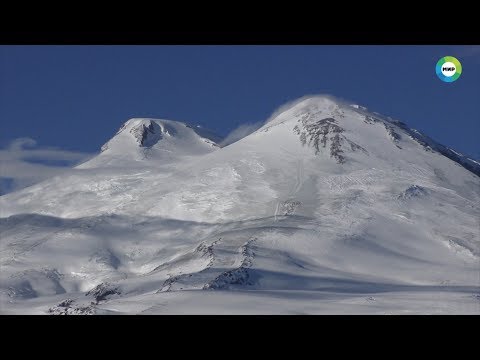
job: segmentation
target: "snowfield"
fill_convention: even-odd
[[[0,197],[0,314],[390,314],[480,314],[480,164],[442,145],[400,122],[371,112],[362,106],[346,104],[329,97],[317,96],[294,103],[249,136],[224,147],[217,146],[221,139],[205,129],[170,120],[132,119],[126,122],[96,157],[78,166],[73,172]]]

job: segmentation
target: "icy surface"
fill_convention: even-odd
[[[314,97],[295,103],[248,137],[222,148],[217,145],[219,139],[204,129],[173,121],[150,119],[130,119],[104,147],[98,156],[79,166],[76,173],[57,177],[0,198],[0,312],[44,314],[203,313],[371,313],[375,314],[444,313],[480,313],[480,191],[479,164],[394,120],[367,111],[364,107],[344,104],[327,97]]]

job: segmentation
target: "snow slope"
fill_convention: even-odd
[[[77,167],[73,174],[57,177],[0,198],[0,313],[426,313],[480,313],[480,165],[401,123],[323,95],[299,100],[246,138],[221,148],[217,137],[205,130],[174,121],[147,119],[130,119],[93,159]]]

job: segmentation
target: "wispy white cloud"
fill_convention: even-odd
[[[342,98],[328,94],[322,93],[316,94],[309,94],[287,102],[277,108],[270,116],[266,121],[266,123],[270,122],[281,114],[289,110],[298,104],[306,100],[313,98],[322,98],[329,99],[337,103],[347,105],[352,104],[352,102]]]
[[[46,179],[72,170],[71,167],[77,165],[91,157],[91,154],[48,147],[38,147],[36,140],[29,138],[19,138],[14,140],[4,149],[0,149],[0,194],[20,189],[29,186]],[[51,165],[52,162],[59,162],[63,165]]]
[[[249,135],[259,129],[264,123],[262,122],[258,122],[254,123],[249,123],[243,124],[236,128],[232,131],[224,138],[220,144],[221,146],[225,146],[233,143]]]
[[[274,119],[281,114],[286,111],[287,111],[296,105],[308,99],[315,97],[322,97],[333,100],[338,103],[350,104],[352,103],[348,101],[328,94],[310,94],[287,102],[276,109],[269,117],[266,121],[262,122],[251,123],[243,124],[236,128],[228,134],[220,144],[221,146],[225,146],[233,143],[249,135],[257,130],[267,123]]]

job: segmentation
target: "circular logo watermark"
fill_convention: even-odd
[[[457,80],[460,76],[462,72],[462,66],[458,59],[454,57],[450,56],[445,56],[438,60],[436,67],[436,73],[440,80],[447,82],[452,82]]]

